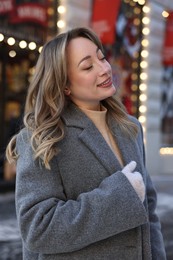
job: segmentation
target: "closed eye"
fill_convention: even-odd
[[[101,60],[106,60],[106,57],[105,56],[100,59]]]
[[[90,70],[94,67],[93,66],[89,66],[89,67],[83,69],[86,70]]]

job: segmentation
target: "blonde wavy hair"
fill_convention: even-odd
[[[64,138],[64,126],[61,119],[61,115],[66,104],[69,101],[65,95],[64,90],[68,83],[66,50],[69,42],[73,39],[79,37],[83,37],[89,39],[96,44],[97,47],[103,51],[103,47],[97,35],[89,28],[76,28],[61,34],[60,34],[48,42],[44,45],[37,62],[34,76],[28,90],[25,106],[24,121],[24,126],[31,131],[31,145],[33,149],[35,157],[41,159],[46,168],[50,170],[50,161],[58,151],[55,147],[55,144]],[[124,134],[134,137],[137,132],[137,126],[129,120],[125,108],[117,96],[110,97],[101,102],[108,110],[108,119],[110,114],[116,119]],[[18,156],[16,150],[16,139],[17,135],[15,135],[8,144],[6,151],[6,156],[9,162],[16,161]]]

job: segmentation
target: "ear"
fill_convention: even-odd
[[[67,86],[64,90],[65,95],[69,96],[71,93],[70,89],[69,89]]]

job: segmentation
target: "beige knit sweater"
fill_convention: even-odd
[[[116,143],[116,141],[114,137],[112,136],[111,132],[108,127],[106,121],[106,116],[107,110],[106,108],[102,106],[100,111],[89,110],[81,107],[80,108],[92,121],[98,129],[112,150],[122,166],[123,166],[123,162],[121,154],[119,149]]]

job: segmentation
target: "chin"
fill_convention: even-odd
[[[113,84],[110,90],[109,88],[109,95],[108,93],[109,96],[108,97],[112,96],[116,93],[116,89],[114,85]]]

